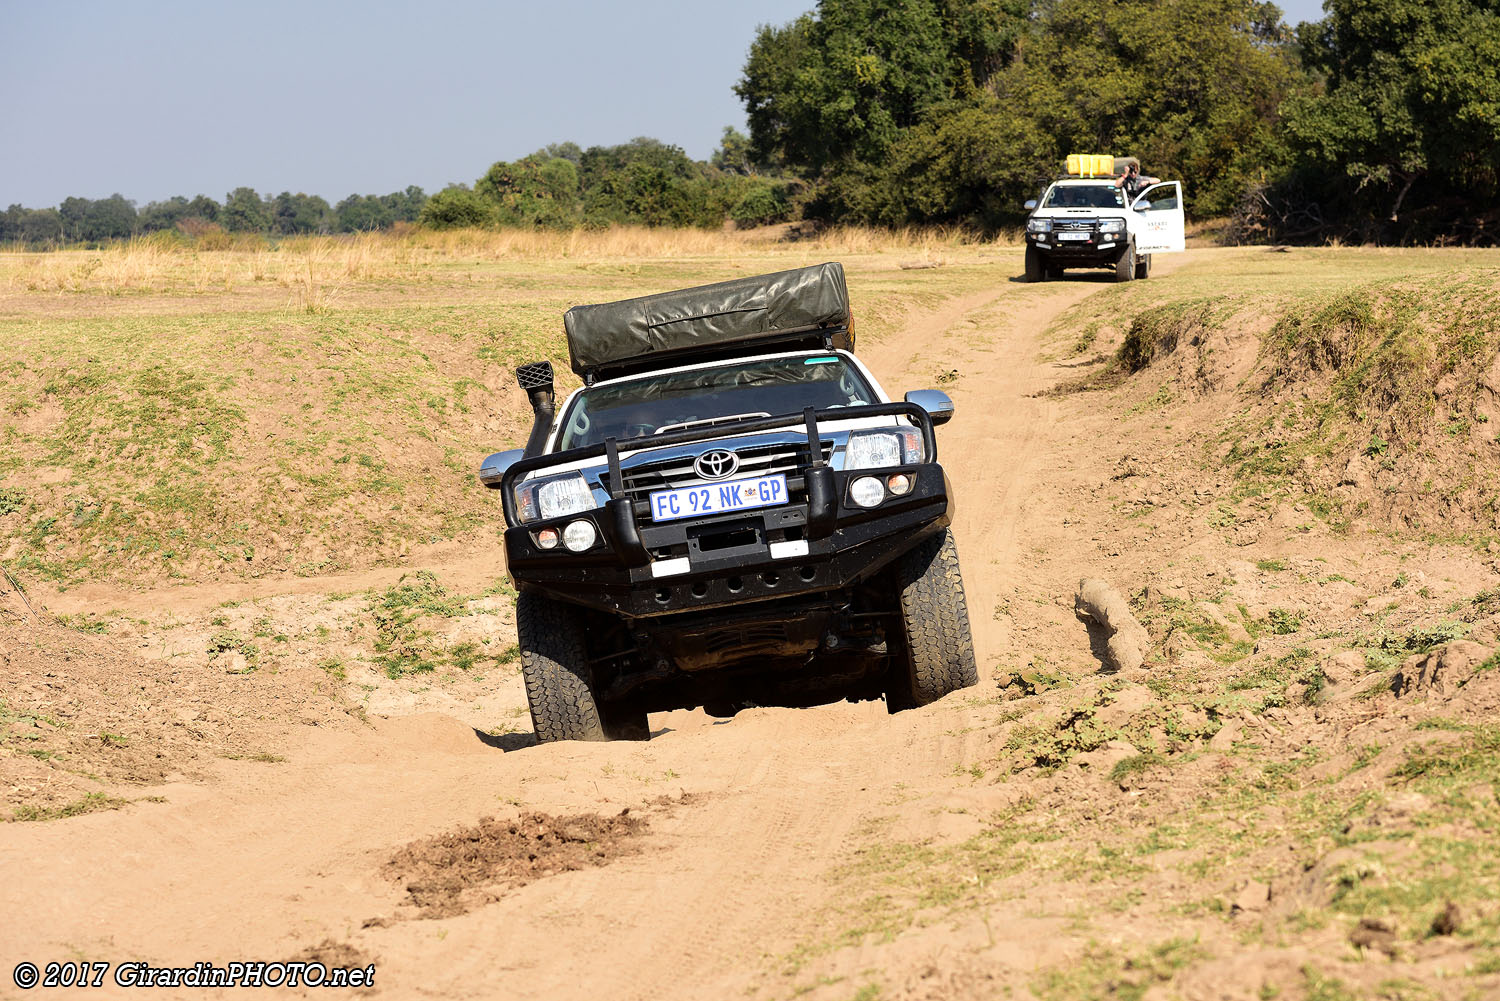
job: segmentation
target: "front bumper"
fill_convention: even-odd
[[[1060,240],[1057,232],[1049,233],[1027,234],[1027,241],[1046,257],[1048,261],[1059,265],[1090,266],[1104,267],[1114,264],[1129,246],[1129,234],[1089,232],[1086,240]]]
[[[880,471],[881,477],[904,471],[915,478],[911,492],[868,511],[849,502],[849,481],[870,472],[829,471],[834,483],[831,515],[817,509],[815,500],[738,514],[639,526],[637,530],[649,559],[636,566],[608,507],[565,519],[508,529],[505,534],[508,568],[517,586],[535,588],[558,598],[632,618],[639,618],[842,589],[868,579],[931,532],[949,525],[952,513],[949,484],[940,465],[929,463]],[[602,543],[581,554],[538,548],[534,532],[550,524],[560,525],[582,517],[593,521]],[[818,535],[819,523],[832,520],[826,534]]]
[[[565,601],[636,619],[835,591],[862,583],[951,519],[951,491],[942,467],[936,461],[936,444],[927,412],[906,403],[804,415],[809,441],[819,441],[816,418],[844,419],[864,413],[906,416],[921,428],[930,462],[875,470],[844,471],[811,460],[786,478],[790,503],[774,507],[659,523],[651,522],[646,505],[617,494],[603,506],[585,513],[520,525],[512,517],[504,538],[508,568],[518,588],[538,590]],[[866,475],[886,479],[902,472],[913,479],[910,491],[866,510],[850,499],[850,481]],[[537,543],[537,531],[551,526],[560,529],[579,518],[592,522],[600,542],[580,554],[560,547],[544,551]],[[507,476],[505,495],[527,467],[546,468],[541,459],[559,460],[564,454],[520,462]],[[606,444],[614,481],[618,483],[618,464],[613,443]]]

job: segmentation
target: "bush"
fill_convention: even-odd
[[[433,195],[422,208],[419,222],[436,229],[447,229],[481,227],[492,224],[495,220],[495,210],[492,204],[466,187],[452,186]]]
[[[791,208],[782,187],[758,186],[746,192],[733,206],[729,215],[738,227],[747,228],[786,221],[790,216]]]

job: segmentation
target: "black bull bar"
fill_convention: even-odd
[[[925,409],[915,404],[903,402],[815,410],[810,407],[798,413],[758,417],[628,440],[628,448],[634,452],[781,429],[800,422],[807,431],[807,471],[805,476],[809,505],[808,533],[815,538],[832,533],[837,506],[832,470],[823,460],[817,427],[819,421],[845,421],[879,417],[907,417],[923,434],[925,462],[936,462],[937,448],[932,418]],[[501,479],[501,498],[508,527],[520,526],[514,492],[515,483],[527,474],[563,464],[606,456],[608,466],[606,517],[612,523],[618,555],[625,558],[628,565],[643,566],[650,558],[640,539],[631,500],[624,493],[618,440],[612,436],[600,443],[523,459],[510,466]]]

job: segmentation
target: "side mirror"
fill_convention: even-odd
[[[935,426],[946,423],[954,414],[954,405],[951,399],[946,393],[935,390],[915,390],[905,394],[905,402],[916,405],[927,411]]]
[[[1023,208],[1029,212],[1035,209],[1037,205],[1037,199],[1029,199],[1024,203]]]
[[[479,479],[483,485],[492,489],[500,488],[504,474],[514,464],[522,459],[525,451],[521,449],[513,449],[492,454],[485,458],[480,468]]]

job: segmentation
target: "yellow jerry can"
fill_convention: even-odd
[[[1088,154],[1069,154],[1066,159],[1067,174],[1075,176],[1112,176],[1114,172],[1115,159],[1112,155]]]

